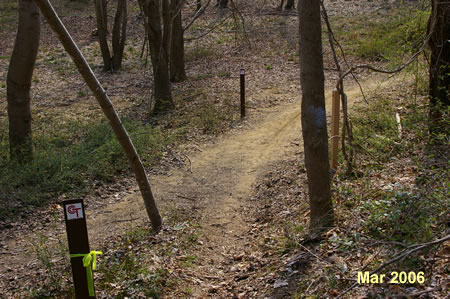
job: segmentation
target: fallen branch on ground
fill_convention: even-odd
[[[406,257],[416,252],[428,247],[442,243],[448,240],[450,240],[450,235],[449,235],[437,240],[421,244],[417,244],[410,246],[401,253],[392,259],[384,263],[374,270],[369,273],[369,276],[376,273],[389,265]],[[341,298],[351,290],[358,285],[358,282],[357,282],[353,284],[337,297],[336,298],[336,299]]]

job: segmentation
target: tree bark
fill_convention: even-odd
[[[220,6],[218,7],[222,9],[227,8],[228,0],[218,0],[217,3],[217,5]]]
[[[287,2],[285,6],[285,9],[289,10],[294,8],[294,5],[295,1],[293,0],[287,0]]]
[[[171,11],[172,7],[172,3],[176,0],[163,0],[161,1],[162,5],[162,16],[163,28],[162,26],[163,36],[162,36],[164,48],[166,49],[167,55],[170,64],[170,53],[172,41],[172,13]]]
[[[104,65],[104,71],[109,71],[112,67],[112,61],[107,39],[108,30],[107,27],[107,12],[106,1],[102,0],[95,0],[96,17],[97,23],[98,37],[102,56]]]
[[[196,9],[197,11],[201,9],[202,5],[202,4],[201,0],[196,0]]]
[[[155,104],[152,113],[157,114],[169,111],[175,108],[175,106],[172,100],[169,72],[169,56],[163,38],[162,25],[162,19],[160,11],[159,0],[147,0],[149,1],[139,0],[147,18],[147,26],[149,27],[147,32],[154,79],[153,90],[155,100]]]
[[[280,5],[276,8],[280,11],[282,11],[284,2],[284,0],[281,0],[280,3]]]
[[[323,65],[321,31],[320,4],[319,0],[302,0],[298,2],[299,25],[299,31],[300,37],[299,41],[300,75],[302,91],[302,126],[305,154],[305,164],[307,172],[309,192],[310,210],[310,232],[314,235],[327,229],[333,224],[333,210],[331,198],[328,151],[328,138],[325,106]]]
[[[50,26],[57,35],[62,44],[73,60],[80,73],[88,86],[93,93],[100,105],[103,112],[108,119],[113,130],[126,155],[133,170],[145,204],[146,210],[151,222],[154,231],[159,231],[162,224],[162,219],[156,204],[146,173],[139,156],[135,148],[113,106],[110,100],[89,66],[82,54],[62,23],[48,0],[35,0],[45,18]]]
[[[31,110],[31,98],[30,93],[32,77],[39,46],[40,34],[40,17],[39,10],[35,3],[31,0],[19,0],[19,20],[17,33],[13,51],[11,57],[7,77],[7,95],[9,127],[10,159],[22,162],[27,162],[31,160],[33,156],[32,143],[32,132],[31,123],[32,119]]]
[[[431,60],[429,72],[429,97],[430,101],[429,124],[429,129],[430,133],[448,132],[448,114],[450,103],[450,2],[443,0],[432,0],[432,10],[428,25],[428,30],[431,35],[429,41],[429,45],[431,52]]]
[[[112,62],[112,66],[113,70],[119,70],[121,67],[126,38],[127,16],[127,0],[118,0],[118,4],[113,28],[112,37],[112,47],[113,51]]]
[[[172,28],[172,39],[170,55],[170,78],[172,82],[179,82],[185,80],[186,78],[184,59],[184,33],[182,25],[182,16],[180,11],[175,17]],[[171,10],[175,11],[181,0],[171,0]]]

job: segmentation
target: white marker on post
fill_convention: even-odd
[[[83,211],[81,203],[73,203],[75,204],[66,205],[66,210],[67,220],[79,219],[84,218]]]

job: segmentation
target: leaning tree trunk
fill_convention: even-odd
[[[153,93],[155,100],[155,104],[153,109],[153,113],[156,114],[169,111],[175,108],[172,98],[170,85],[168,52],[164,43],[162,28],[162,19],[160,9],[159,0],[139,0],[147,18],[147,25],[148,27],[147,32],[154,79],[153,89]]]
[[[31,111],[31,99],[30,94],[31,82],[34,68],[39,46],[40,32],[40,17],[39,10],[33,0],[19,0],[19,20],[17,33],[13,51],[11,57],[7,77],[7,99],[8,107],[10,155],[11,159],[22,162],[26,162],[32,160],[32,135],[31,122],[32,118]]]
[[[179,82],[185,80],[186,78],[184,59],[184,41],[181,10],[175,17],[172,28],[172,38],[170,56],[170,78],[172,82]],[[177,13],[175,11],[181,0],[171,0],[171,10]]]
[[[67,31],[48,0],[35,0],[45,18],[50,26],[55,32],[65,49],[72,58],[81,75],[99,103],[103,112],[108,119],[117,139],[121,145],[129,161],[134,173],[143,198],[147,213],[150,219],[154,231],[159,231],[162,224],[162,219],[156,204],[145,170],[138,154],[128,134],[116,112],[109,98],[97,79],[80,51]]]
[[[429,126],[430,133],[448,132],[448,113],[450,105],[450,2],[446,0],[432,0],[432,11],[429,22],[428,30],[431,35],[429,42],[429,46],[431,51],[431,60],[429,73],[430,81],[429,93],[430,103]]]
[[[113,70],[117,70],[121,68],[125,43],[126,39],[127,15],[127,0],[118,0],[118,4],[113,28],[112,37],[112,47],[113,51],[112,62],[112,66]]]
[[[299,33],[300,37],[299,42],[300,74],[302,93],[302,128],[304,144],[305,160],[305,164],[307,172],[309,192],[310,210],[310,230],[313,235],[330,227],[333,223],[333,211],[331,197],[328,152],[328,138],[325,106],[323,65],[321,31],[320,4],[319,0],[302,0],[298,2],[299,25]]]

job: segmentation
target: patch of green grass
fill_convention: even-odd
[[[361,57],[376,60],[390,61],[393,63],[399,63],[405,55],[407,56],[417,51],[425,39],[426,29],[429,12],[410,7],[399,7],[401,8],[391,10],[381,18],[377,15],[368,15],[356,16],[350,21],[346,18],[334,18],[331,22],[337,37],[351,54]]]
[[[412,243],[417,242],[424,242],[431,239],[432,235],[431,225],[434,218],[429,216],[435,213],[430,209],[438,208],[431,201],[424,205],[424,199],[417,195],[407,192],[389,192],[380,199],[365,202],[362,207],[370,214],[364,225],[371,236],[377,239],[383,239],[387,240]]]
[[[183,263],[182,262],[182,267],[187,268],[192,268],[195,264],[196,259],[197,261],[197,257],[192,255],[189,255],[185,257]]]
[[[57,233],[57,243],[50,241],[48,237],[39,232],[32,235],[29,241],[31,245],[34,255],[41,264],[45,270],[45,272],[41,278],[41,285],[34,285],[29,291],[31,297],[36,298],[40,298],[59,295],[62,297],[74,297],[74,291],[73,287],[67,285],[67,281],[69,281],[71,276],[70,265],[68,254],[68,248],[66,243]],[[57,230],[58,217],[55,211],[51,221],[51,226],[52,230]]]
[[[390,99],[380,96],[371,100],[369,105],[364,104],[356,109],[356,115],[352,119],[354,126],[353,134],[354,136],[354,145],[361,149],[367,154],[377,158],[376,161],[383,163],[391,158],[402,149],[402,146],[398,130],[397,122],[395,116],[395,108],[394,104]]]
[[[18,1],[12,0],[3,0],[1,4],[0,15],[0,27],[2,27],[2,30],[6,30],[7,28],[11,28],[15,26],[16,26],[17,21],[18,9]]]
[[[127,159],[114,135],[112,130],[106,121],[91,121],[87,123],[76,121],[61,122],[54,119],[41,119],[35,122],[39,126],[34,128],[33,135],[34,160],[28,164],[22,164],[9,161],[9,147],[6,121],[1,125],[0,134],[0,194],[1,203],[0,216],[13,215],[16,211],[5,203],[14,202],[12,206],[23,205],[41,206],[56,200],[62,193],[69,197],[80,196],[88,192],[92,183],[100,184],[114,181],[116,175],[130,172]],[[160,157],[165,147],[172,139],[164,136],[161,130],[129,119],[123,119],[124,124],[141,156],[144,165],[150,166]]]
[[[413,93],[389,95],[380,90],[376,99],[371,99],[369,105],[363,104],[352,113],[352,119],[354,139],[354,146],[358,159],[357,168],[361,176],[349,185],[341,184],[337,186],[337,193],[345,200],[344,205],[361,213],[364,229],[371,238],[402,242],[410,244],[428,241],[438,232],[445,230],[446,222],[445,218],[450,208],[449,160],[446,154],[448,150],[443,148],[441,142],[434,143],[434,136],[429,136],[427,124],[428,112],[424,105],[428,102],[427,98]],[[401,114],[402,133],[400,135],[395,117],[396,110]],[[379,177],[383,184],[381,189],[376,183]],[[410,179],[404,181],[396,180],[396,176]],[[417,82],[409,85],[417,86]],[[415,178],[415,183],[410,182]],[[387,179],[392,176],[392,180]]]
[[[218,71],[217,76],[225,78],[230,78],[232,74],[230,71],[220,70],[222,71]]]
[[[215,51],[214,47],[210,46],[200,45],[196,45],[195,47],[189,48],[186,49],[185,60],[187,62],[191,62],[202,59],[209,58],[215,55]]]
[[[232,103],[228,100],[223,103],[223,105],[219,106],[204,102],[201,106],[197,111],[198,126],[202,129],[204,133],[211,134],[216,134],[220,132],[225,126],[225,125],[230,123],[234,120],[234,116],[237,110]]]
[[[169,273],[163,269],[152,269],[145,258],[141,255],[137,255],[132,252],[127,252],[122,255],[113,255],[99,263],[98,272],[104,277],[98,282],[98,287],[110,294],[114,294],[115,298],[130,298],[144,295],[145,298],[160,298],[163,294],[163,289],[167,284],[169,280]]]

